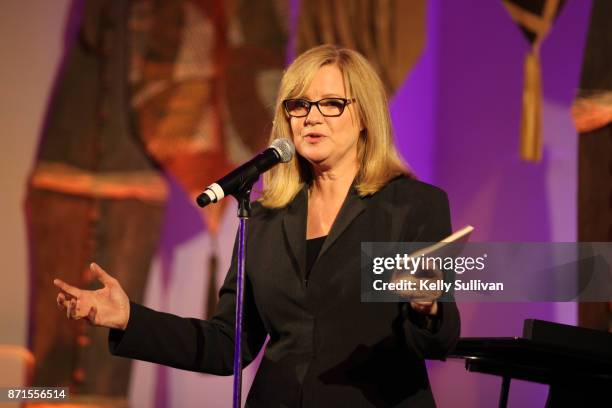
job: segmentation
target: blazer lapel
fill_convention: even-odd
[[[321,249],[317,258],[317,260],[328,250],[350,224],[360,213],[364,211],[366,207],[365,200],[358,196],[354,183],[351,187],[343,204]]]
[[[291,254],[296,264],[301,278],[306,276],[305,266],[306,260],[306,239],[307,199],[307,191],[304,187],[296,196],[288,207],[283,217],[283,228],[286,240],[287,240]]]
[[[306,231],[308,196],[306,186],[296,195],[294,200],[288,207],[283,217],[283,230],[293,258],[296,264],[301,277],[306,277]],[[341,235],[355,218],[365,210],[366,206],[365,200],[359,197],[354,185],[352,185],[343,204],[321,249],[318,255],[317,260],[326,252]]]

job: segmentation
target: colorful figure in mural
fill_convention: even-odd
[[[604,0],[593,0],[591,15],[582,68],[580,84],[572,109],[573,120],[579,133],[578,152],[578,241],[612,242],[612,54],[610,47],[612,36],[608,17],[612,11],[612,3]],[[579,322],[581,326],[603,330],[612,331],[612,302],[582,302],[579,306]]]
[[[270,103],[284,64],[285,33],[281,23],[285,9],[275,2],[258,2],[257,7],[244,3],[187,0],[172,2],[137,0],[131,1],[94,0],[73,2],[73,14],[79,16],[76,38],[69,45],[51,104],[37,159],[30,180],[27,209],[30,238],[32,289],[30,343],[36,359],[34,384],[71,386],[75,394],[125,398],[131,362],[103,357],[106,336],[82,324],[68,324],[47,314],[47,299],[52,292],[50,276],[60,276],[92,289],[97,286],[87,266],[91,259],[101,259],[114,270],[132,297],[141,301],[151,261],[158,243],[168,190],[165,177],[170,176],[192,197],[231,167],[263,146],[271,117]],[[222,205],[201,213],[208,233],[214,236],[218,231]],[[215,258],[202,268],[215,283]],[[209,305],[216,303],[216,288],[211,287]],[[267,21],[264,28],[256,21]]]

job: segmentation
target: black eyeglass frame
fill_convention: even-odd
[[[315,105],[323,117],[337,117],[341,116],[346,108],[346,106],[356,101],[357,100],[353,98],[327,97],[329,98],[324,98],[317,101],[311,101],[301,98],[297,98],[287,99],[282,102],[284,109],[288,116],[293,117],[300,118],[308,116],[310,112],[313,105]],[[328,100],[338,100],[343,102],[342,108],[338,114],[334,115],[330,115],[323,113],[319,105],[322,102]],[[301,101],[306,102],[307,106],[307,112],[303,115],[294,115],[290,113],[287,104],[292,101]]]

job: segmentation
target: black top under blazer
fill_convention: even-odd
[[[360,245],[362,241],[438,241],[451,233],[449,209],[446,193],[436,187],[405,177],[397,177],[373,195],[361,198],[352,186],[306,281],[306,247],[307,190],[303,189],[288,206],[281,209],[268,209],[255,202],[247,228],[247,250],[243,340],[243,364],[248,364],[257,356],[268,334],[270,339],[247,399],[247,407],[420,407],[435,406],[423,358],[444,359],[458,339],[460,330],[459,314],[455,303],[439,303],[439,313],[435,327],[425,326],[422,319],[407,304],[389,303],[361,303],[360,298]],[[232,375],[235,310],[236,244],[231,266],[221,290],[216,315],[208,321],[162,313],[133,303],[126,331],[110,330],[109,343],[111,354],[148,361],[187,370],[223,375]]]

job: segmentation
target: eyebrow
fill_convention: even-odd
[[[342,98],[344,99],[348,97],[344,96],[334,93],[327,93],[329,94],[325,94],[321,95],[319,99],[334,98]],[[312,98],[307,97],[309,96],[303,95],[299,98],[302,99],[306,99],[311,101],[315,99]]]

